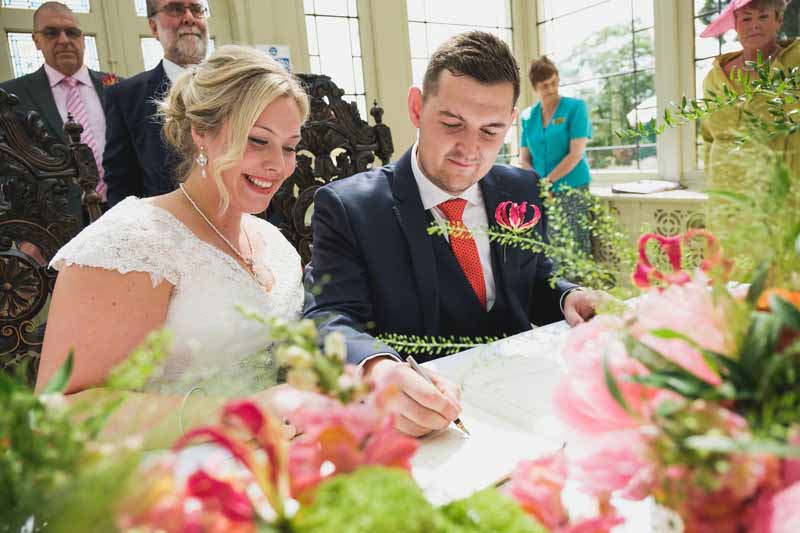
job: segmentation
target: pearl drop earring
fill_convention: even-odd
[[[205,148],[200,146],[200,151],[196,159],[197,164],[200,166],[202,178],[207,178],[206,167],[208,163],[208,158],[205,152]]]

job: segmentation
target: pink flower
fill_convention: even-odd
[[[691,230],[684,234],[668,237],[652,233],[642,235],[639,241],[639,259],[635,270],[632,276],[633,283],[638,287],[644,289],[651,288],[654,281],[658,281],[668,285],[682,285],[690,281],[690,275],[681,269],[682,243],[687,243],[698,235],[706,240],[706,252],[705,257],[700,266],[701,271],[707,272],[719,265],[729,267],[730,263],[722,257],[721,250],[717,240],[710,232],[703,230]],[[673,272],[665,274],[653,266],[647,254],[646,244],[651,240],[656,240],[666,257]]]
[[[394,429],[393,417],[379,406],[373,392],[364,404],[334,405],[321,409],[304,408],[292,415],[291,420],[296,426],[304,428],[304,434],[292,443],[289,459],[292,495],[299,498],[307,498],[319,483],[331,476],[351,472],[363,465],[380,465],[410,470],[410,459],[420,444],[414,439],[403,435]]]
[[[199,470],[191,475],[188,479],[186,485],[188,495],[196,498],[218,509],[224,516],[233,521],[252,521],[254,513],[252,506],[245,492],[236,488],[230,483],[218,479],[208,474],[203,470]]]
[[[601,315],[574,328],[570,333],[563,354],[567,369],[556,389],[553,399],[555,411],[571,430],[586,435],[636,428],[649,416],[650,403],[657,391],[624,380],[626,376],[646,374],[645,368],[627,355],[621,336],[624,323],[622,318],[609,315]],[[607,385],[605,374],[605,364],[609,368],[630,411],[626,411],[612,395]]]
[[[542,524],[551,530],[560,527],[568,522],[568,516],[561,500],[561,495],[567,474],[567,462],[563,452],[557,452],[533,461],[522,461],[516,468],[511,477],[511,495],[521,506],[524,510],[533,516]]]
[[[577,523],[566,526],[555,530],[555,533],[608,533],[613,528],[625,522],[625,519],[616,514],[616,512],[612,512],[607,514],[600,516],[583,520]]]
[[[754,519],[748,529],[749,533],[795,533],[800,530],[800,482],[793,484],[777,493],[765,492],[756,503],[751,511],[751,515]]]
[[[597,497],[601,497],[618,492],[621,497],[632,500],[640,500],[650,495],[655,482],[654,466],[647,460],[649,450],[648,444],[640,430],[627,430],[592,436],[590,442],[583,443],[579,441],[570,446],[570,477],[577,479],[581,489]]]
[[[699,350],[682,339],[662,339],[650,334],[651,330],[668,329],[683,334],[705,349],[724,354],[732,354],[735,349],[735,340],[730,332],[730,321],[725,305],[715,302],[714,296],[707,286],[706,277],[699,272],[690,282],[682,285],[672,285],[661,291],[650,291],[641,297],[632,315],[635,321],[630,328],[630,333],[639,340],[668,359],[678,364],[712,385],[719,385],[722,380],[710,367]]]
[[[499,204],[496,209],[495,216],[496,223],[501,227],[514,233],[523,233],[535,226],[541,217],[541,213],[538,207],[533,204],[529,204],[533,211],[533,216],[528,222],[524,222],[528,206],[527,202],[523,202],[519,204],[509,201],[504,201]]]

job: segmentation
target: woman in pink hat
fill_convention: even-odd
[[[733,0],[704,30],[700,37],[717,37],[730,29],[735,29],[743,50],[718,56],[703,84],[705,98],[711,98],[712,93],[723,94],[723,87],[727,86],[736,93],[741,93],[743,89],[739,81],[731,81],[731,74],[736,78],[738,72],[751,70],[750,61],[755,62],[759,53],[775,67],[787,70],[800,64],[800,45],[797,40],[779,41],[777,37],[783,21],[784,10],[788,3],[783,0]],[[705,144],[705,165],[714,185],[744,185],[743,180],[752,163],[752,158],[744,155],[748,147],[741,147],[734,141],[743,130],[744,111],[748,111],[768,119],[765,102],[753,101],[746,105],[723,109],[703,120],[701,129]],[[770,148],[784,153],[791,172],[795,177],[800,177],[800,134],[776,139],[770,143]]]

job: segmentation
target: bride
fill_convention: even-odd
[[[197,68],[180,76],[160,106],[164,121],[163,136],[183,161],[177,175],[182,177],[178,190],[152,199],[126,198],[58,251],[51,264],[60,271],[51,304],[37,380],[40,391],[74,349],[74,368],[65,392],[91,394],[151,331],[164,327],[171,331],[175,342],[160,376],[151,380],[144,392],[124,405],[129,414],[146,412],[143,424],[153,426],[164,420],[165,414],[193,404],[182,416],[183,425],[208,417],[220,403],[198,385],[211,385],[216,370],[241,367],[244,358],[269,344],[264,326],[241,315],[240,305],[260,313],[297,318],[302,308],[301,260],[292,246],[273,225],[251,214],[264,211],[281,184],[293,173],[300,129],[308,111],[308,98],[299,83],[279,64],[250,47],[223,46]],[[266,390],[252,396],[271,409],[271,391]]]

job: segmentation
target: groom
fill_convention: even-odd
[[[518,66],[507,44],[491,34],[475,31],[454,36],[432,55],[422,86],[409,89],[408,106],[411,121],[419,129],[418,142],[395,163],[321,187],[315,197],[312,259],[306,270],[306,317],[316,320],[322,335],[338,330],[346,336],[349,362],[363,365],[364,372],[378,382],[395,382],[403,392],[396,424],[402,432],[417,436],[445,426],[459,414],[458,391],[453,384],[434,376],[434,388],[402,362],[396,351],[372,337],[387,333],[439,336],[502,336],[531,329],[531,321],[541,325],[566,318],[573,326],[594,314],[586,293],[564,279],[550,287],[551,261],[543,255],[510,247],[504,250],[479,232],[458,237],[429,236],[427,229],[434,221],[462,221],[469,229],[492,225],[496,207],[505,200],[541,205],[537,183],[539,177],[533,171],[493,164],[516,114],[520,83]],[[535,229],[544,235],[544,221]]]

